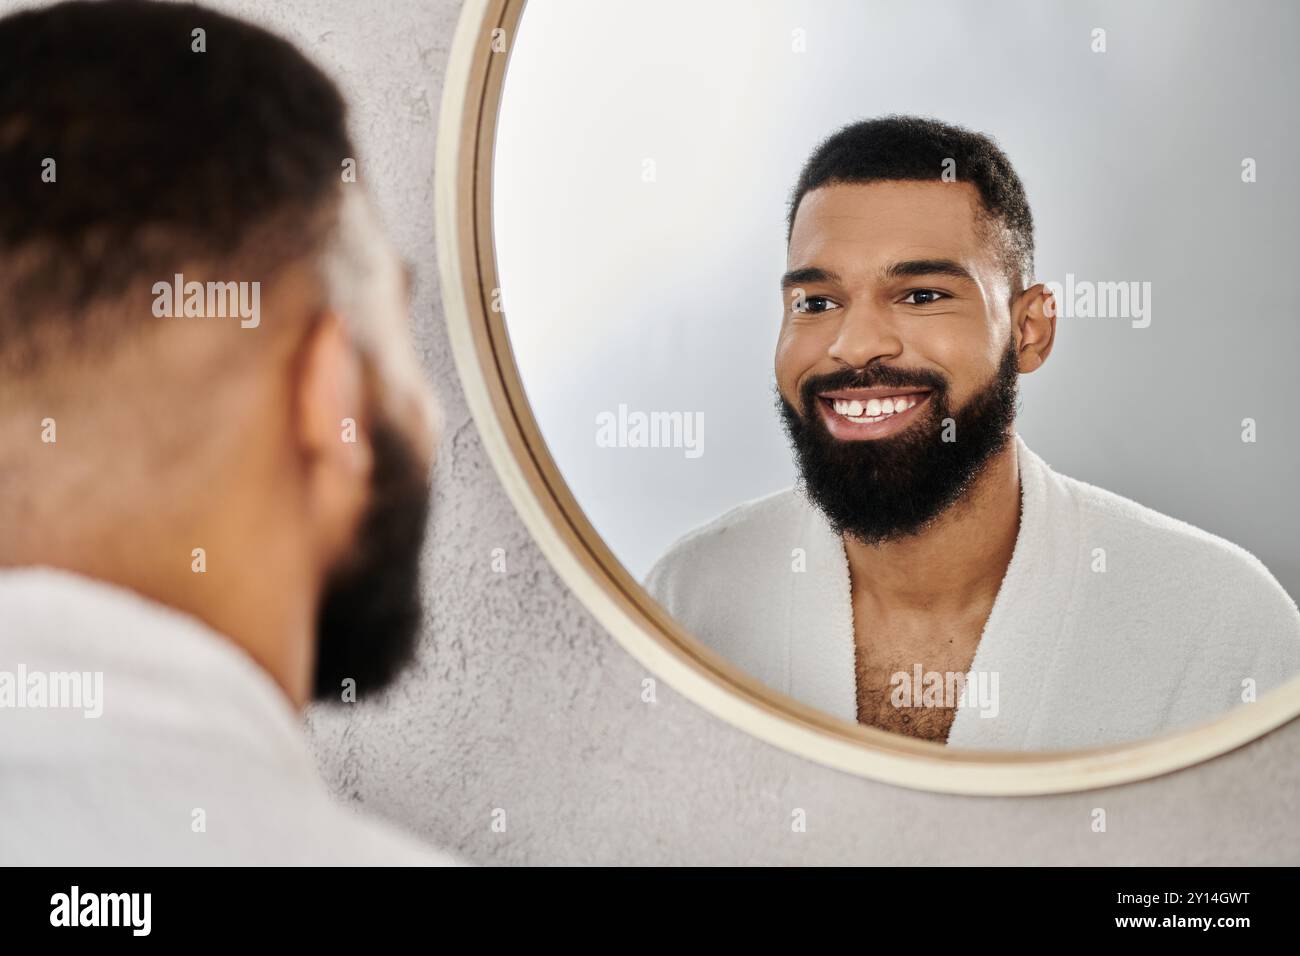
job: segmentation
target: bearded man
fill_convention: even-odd
[[[289,43],[259,28],[192,4],[67,2],[0,19],[0,286],[0,860],[14,864],[443,864],[457,861],[333,800],[305,743],[301,711],[312,700],[342,704],[377,695],[411,661],[423,620],[419,571],[439,417],[410,338],[407,274],[362,187],[340,175],[355,158],[343,100],[332,82]],[[184,308],[157,308],[159,291],[172,287],[238,289],[248,309],[209,308],[197,291]],[[41,685],[97,688],[91,708],[33,695]],[[4,695],[8,675],[22,675],[25,693]]]
[[[1053,348],[1057,315],[1051,289],[1033,281],[1033,221],[1022,183],[1004,153],[987,136],[923,117],[889,116],[849,125],[818,146],[801,173],[789,207],[783,320],[775,358],[778,407],[797,459],[801,485],[740,506],[678,541],[648,574],[645,587],[699,640],[753,677],[796,700],[844,719],[953,746],[1007,750],[1083,748],[1166,733],[1210,718],[1300,673],[1300,616],[1294,602],[1260,562],[1238,546],[1111,493],[1055,473],[1015,432],[1018,377],[1042,368]]]

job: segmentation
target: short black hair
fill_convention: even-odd
[[[85,316],[91,306],[120,299],[142,281],[169,279],[182,263],[251,261],[262,276],[305,252],[323,236],[336,206],[342,161],[354,155],[347,130],[345,105],[335,85],[290,43],[260,28],[195,5],[141,0],[63,3],[0,18],[0,348],[0,367],[12,372],[36,367],[56,348],[107,343],[133,323],[126,315],[93,325]],[[49,159],[54,161],[54,182],[42,178]],[[200,29],[205,52],[195,51]]]
[[[805,164],[790,199],[787,221],[787,244],[791,236],[798,207],[807,192],[831,184],[888,181],[940,181],[945,169],[952,169],[953,181],[969,182],[977,188],[987,218],[1001,225],[1002,261],[1010,277],[1012,294],[1019,293],[1034,274],[1033,218],[1020,178],[997,143],[986,135],[931,118],[895,114],[853,123],[835,132],[815,149]]]

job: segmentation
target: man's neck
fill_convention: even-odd
[[[850,570],[854,601],[866,600],[886,612],[920,611],[958,614],[974,605],[991,606],[1011,559],[1019,529],[1021,496],[1016,443],[1013,435],[1002,450],[989,460],[966,495],[923,532],[876,545],[867,545],[848,535],[842,536]]]
[[[44,523],[40,533],[22,534],[19,529],[34,531],[33,522],[22,522],[0,545],[0,567],[45,566],[76,573],[125,588],[198,619],[249,654],[278,684],[295,708],[300,709],[308,702],[314,657],[314,609],[310,602],[289,600],[291,595],[310,592],[295,579],[302,568],[269,537],[254,548],[247,545],[255,529],[228,522],[223,526],[187,528],[140,507],[137,521],[128,526],[79,527],[74,533],[51,520]],[[201,558],[193,549],[203,546]]]

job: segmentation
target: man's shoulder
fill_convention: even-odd
[[[1069,477],[1057,475],[1079,507],[1085,541],[1105,552],[1113,569],[1155,591],[1175,590],[1192,605],[1208,599],[1223,605],[1247,607],[1275,623],[1300,624],[1296,603],[1259,558],[1243,547],[1205,529],[1153,509],[1121,495]]]
[[[22,790],[0,791],[0,858],[18,865],[96,866],[456,866],[465,864],[385,820],[334,798],[317,781],[285,776],[268,767],[240,766],[230,760],[193,759],[159,750],[144,758],[123,758],[103,764],[49,760]],[[178,836],[175,821],[178,806],[191,820],[205,824]],[[90,812],[76,795],[97,787],[105,793]],[[166,780],[149,776],[150,766],[167,765]],[[145,752],[147,743],[132,749]]]
[[[780,618],[790,583],[791,549],[810,545],[807,501],[794,489],[786,489],[739,505],[679,538],[646,575],[645,586],[650,595],[699,640],[735,665],[769,683],[779,679],[772,654],[775,645],[763,638]]]
[[[770,547],[771,542],[796,531],[807,513],[807,501],[792,487],[740,504],[685,534],[672,544],[655,564],[647,576],[647,586],[652,592],[666,584],[675,575],[721,561],[730,562],[729,566],[745,562]]]

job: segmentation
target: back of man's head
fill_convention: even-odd
[[[317,630],[323,656],[365,675],[366,651],[327,638],[328,631],[392,625],[408,643],[419,613],[413,596],[436,414],[410,345],[403,271],[357,179],[343,101],[332,82],[289,43],[261,29],[191,4],[110,0],[66,3],[0,19],[0,457],[0,565],[49,564],[121,583],[193,613],[241,641],[300,700],[307,690],[300,647],[283,647],[283,635]],[[392,671],[393,656],[374,672],[376,686]]]
[[[0,365],[7,379],[40,373],[75,353],[102,352],[158,329],[155,315],[128,305],[187,267],[264,280],[326,238],[340,185],[340,161],[354,153],[346,130],[344,104],[331,82],[288,43],[248,24],[192,5],[119,0],[73,3],[13,15],[0,24],[0,179],[6,190],[0,209]]]

